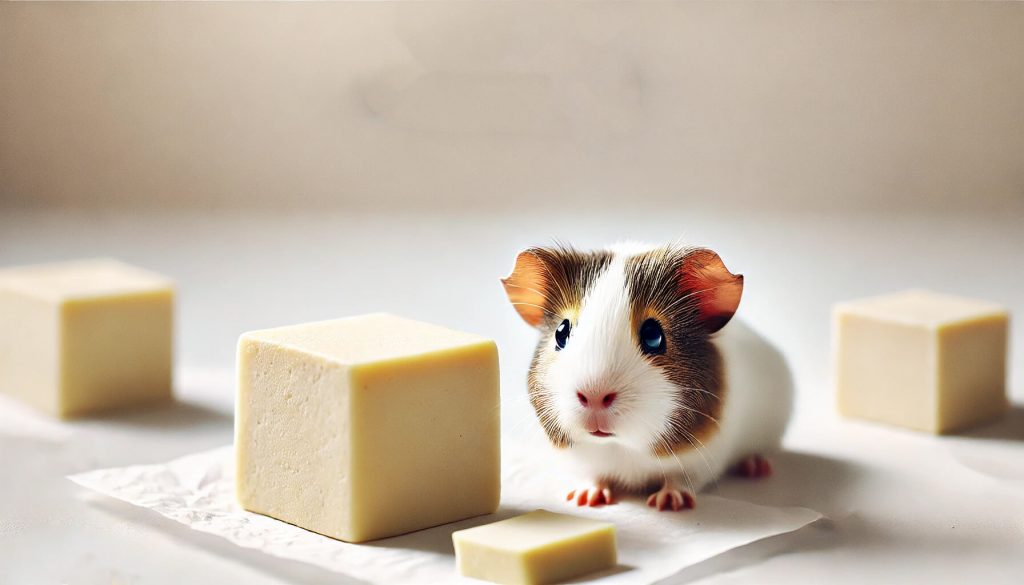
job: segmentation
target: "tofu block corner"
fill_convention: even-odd
[[[559,582],[615,567],[617,563],[616,531],[613,524],[605,522],[542,510],[538,510],[516,517],[455,532],[452,536],[458,570],[461,575],[507,585],[540,585]]]
[[[938,434],[955,432],[996,419],[1007,411],[1006,374],[1009,315],[1004,308],[989,302],[921,291],[909,291],[837,305],[834,310],[834,355],[838,405],[840,414]]]
[[[500,409],[497,347],[491,339],[386,314],[374,314],[250,332],[240,336],[238,347],[238,395],[236,417],[237,497],[244,509],[273,517],[348,543],[375,540],[494,512],[500,500]]]
[[[172,392],[174,285],[170,279],[114,260],[94,259],[0,269],[0,364],[0,390],[52,415],[65,418],[89,415],[113,409],[170,399]]]

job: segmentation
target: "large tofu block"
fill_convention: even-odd
[[[238,347],[238,396],[236,414],[237,495],[242,507],[342,541],[360,542],[396,535],[496,511],[500,495],[500,415],[497,348],[492,340],[382,313],[252,332],[241,335]]]
[[[614,524],[541,510],[537,510],[514,518],[455,532],[452,536],[458,569],[461,575],[508,585],[535,585],[561,582],[590,573],[611,568],[617,565],[616,538]]]
[[[73,417],[168,398],[172,395],[172,370],[174,289],[171,279],[112,260],[98,259],[2,269],[0,275],[0,390],[44,411],[60,417]]]
[[[1005,388],[1009,315],[1006,310],[992,303],[921,291],[910,291],[837,305],[834,311],[835,360],[839,410],[842,414],[934,433],[946,433],[989,421],[1004,413],[1008,406]]]

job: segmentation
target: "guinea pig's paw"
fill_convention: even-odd
[[[684,490],[679,490],[666,484],[658,491],[650,495],[647,500],[647,505],[661,511],[678,511],[684,509],[691,509],[695,507],[695,499],[693,495]]]
[[[772,475],[773,469],[768,459],[758,455],[752,455],[741,461],[733,468],[733,473],[738,476],[751,479],[765,478]]]
[[[591,487],[586,487],[579,489],[575,489],[569,492],[566,497],[566,501],[574,501],[579,506],[589,506],[594,507],[604,505],[615,504],[611,488],[607,484],[599,483]]]

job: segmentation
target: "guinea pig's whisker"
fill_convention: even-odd
[[[543,311],[549,315],[557,318],[557,315],[546,308],[542,306],[530,303],[522,302],[511,302],[512,305],[520,305],[534,307],[539,309]]]
[[[674,460],[682,473],[691,494],[696,492],[692,479],[686,470],[675,451],[667,445],[667,441],[663,438],[660,438],[661,442],[666,445],[667,450]],[[665,483],[668,483],[666,477]],[[665,475],[663,470],[663,476]]]
[[[669,428],[683,437],[689,443],[702,459],[709,472],[709,475],[717,486],[717,481],[709,457],[714,458],[707,449],[707,446],[691,433],[681,421],[676,420],[669,418]],[[718,420],[704,412],[694,409],[683,403],[681,398],[677,396],[671,396],[676,405],[685,410],[698,413],[711,419],[715,424],[720,426]],[[693,390],[699,390],[694,387]],[[705,391],[709,394],[714,394],[709,392]]]
[[[548,425],[553,427],[557,426],[557,418],[554,411],[552,407],[546,406],[538,411],[538,417],[544,425]]]
[[[688,473],[676,454],[663,435],[657,431],[655,427],[646,420],[638,415],[635,416],[648,428],[649,431],[653,431],[655,438],[655,443],[652,447],[662,447],[674,459],[688,486],[691,493],[695,493],[693,482]],[[669,483],[664,468],[659,465],[663,478],[663,483],[667,485]]]
[[[550,304],[552,302],[545,292],[536,289],[531,287],[509,283],[505,283],[506,286],[523,289],[535,293],[541,297]]]
[[[549,396],[541,396],[530,400],[531,404],[535,409],[537,416],[536,418],[548,436],[556,436],[562,439],[566,439],[565,434],[558,422],[555,409]],[[520,425],[525,424],[525,421],[519,421]]]
[[[677,400],[676,406],[681,409],[687,411],[703,416],[712,421],[715,425],[720,427],[720,423],[716,418],[711,415],[694,408],[688,406],[684,404]]]
[[[518,431],[524,428],[530,421],[535,420],[533,417],[527,416],[523,416],[525,417],[520,417],[513,421],[511,425],[502,431],[507,431],[508,434],[514,434]]]
[[[554,435],[558,436],[564,442],[568,442],[569,436],[559,423],[557,412],[554,407],[550,407],[544,411],[543,422],[545,429],[549,430]]]
[[[570,302],[572,298],[563,287],[562,280],[555,277],[550,268],[546,262],[541,262],[541,266],[547,274],[549,278],[547,281],[549,284],[553,284],[557,288],[557,292],[563,302]]]
[[[718,395],[713,392],[704,389],[693,387],[689,387],[679,386],[680,389],[690,391],[701,393],[708,395],[715,399],[719,399]]]
[[[537,412],[538,416],[542,423],[554,423],[555,421],[554,415],[555,415],[553,406],[546,402],[538,404]]]
[[[671,449],[660,435],[656,436],[654,445],[651,446],[657,448],[661,447],[665,448],[667,452],[671,453]],[[668,476],[663,468],[660,464],[658,467],[663,477],[663,483],[668,483]],[[686,471],[682,468],[681,463],[677,461],[677,465],[679,465],[680,469],[684,476],[684,479],[686,476]]]
[[[663,310],[667,313],[670,312],[680,304],[691,299],[697,295],[715,290],[727,285],[725,284],[721,284],[715,286],[700,290],[690,292],[677,299]]]
[[[670,453],[682,473],[691,494],[696,493],[696,487],[693,482],[692,478],[686,470],[678,456],[674,451],[670,451]]]
[[[695,435],[684,429],[680,428],[680,430],[686,439],[702,459],[708,471],[709,476],[717,487],[717,478],[709,461],[708,457],[705,456],[706,446]],[[709,452],[707,456],[711,456]],[[697,444],[694,443],[695,440]]]
[[[685,437],[696,450],[700,451],[701,449],[706,447],[696,436],[691,433],[683,422],[676,420],[669,420],[669,426],[670,430],[680,433]],[[699,445],[693,443],[693,439],[697,441]]]
[[[520,430],[521,430],[534,419],[528,416],[526,417],[522,417],[515,421],[513,423],[507,430],[508,434],[514,434]]]
[[[709,292],[718,287],[712,287],[704,290],[692,291],[676,299],[669,305],[665,308],[665,312],[669,312],[677,306],[692,299],[698,295],[705,292]]]

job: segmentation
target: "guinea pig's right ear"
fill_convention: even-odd
[[[718,254],[706,248],[699,248],[689,252],[684,259],[680,273],[680,281],[684,294],[695,297],[698,302],[699,318],[708,333],[714,333],[727,324],[737,310],[742,296],[744,280],[742,275],[734,274],[728,270]]]
[[[512,272],[506,277],[501,280],[509,300],[525,322],[534,327],[538,327],[543,323],[545,314],[547,310],[544,305],[546,301],[546,297],[543,291],[546,285],[546,266],[543,259],[538,255],[535,249],[529,249],[518,253]]]

